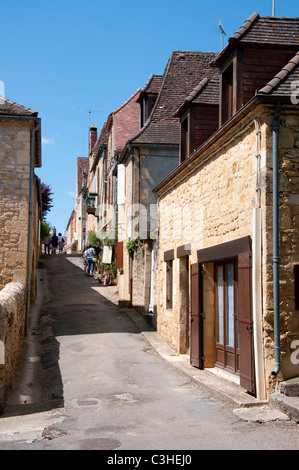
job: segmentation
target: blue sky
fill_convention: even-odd
[[[91,124],[95,123],[100,130],[108,115],[130,97],[139,87],[143,87],[151,74],[162,74],[173,50],[195,50],[221,52],[221,36],[218,29],[219,19],[226,32],[225,42],[255,10],[262,16],[272,16],[272,0],[252,0],[248,2],[237,0],[215,0],[210,2],[199,0],[93,0],[87,1],[71,0],[0,0],[1,44],[0,81],[4,82],[6,98],[38,111],[42,121],[42,168],[35,171],[42,181],[50,185],[54,194],[54,206],[46,219],[60,231],[65,229],[74,205],[74,199],[77,157],[85,157],[88,153],[88,130],[89,114],[86,110],[96,110],[91,115]],[[299,0],[275,0],[275,16],[299,16]]]

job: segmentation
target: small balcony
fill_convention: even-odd
[[[87,198],[86,203],[86,210],[87,214],[95,215],[96,207],[96,199],[97,193],[90,193]]]

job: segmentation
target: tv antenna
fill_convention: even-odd
[[[224,45],[224,35],[226,35],[226,33],[221,24],[221,20],[219,20],[219,23],[218,28],[221,34],[221,49],[223,49]]]
[[[86,108],[81,108],[79,107],[78,109],[83,111],[88,112],[89,117],[88,118],[88,151],[89,153],[90,137],[90,121],[91,115],[92,113],[101,112],[99,113],[103,112],[99,110],[95,110]]]
[[[88,112],[89,116],[89,124],[88,128],[90,128],[90,118],[92,113],[101,112],[102,112],[102,111],[90,109],[85,108],[81,108],[79,107],[78,109],[83,111]]]

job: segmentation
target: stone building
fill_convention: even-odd
[[[102,174],[100,190],[100,198],[98,201],[98,209],[97,213],[99,218],[98,231],[101,239],[106,237],[113,238],[117,238],[117,194],[120,194],[120,189],[116,190],[118,181],[117,177],[116,168],[119,156],[128,140],[139,128],[139,104],[136,102],[140,94],[141,89],[137,89],[120,107],[110,113],[105,124],[105,133],[106,153],[102,152],[101,157],[98,162],[99,167]]]
[[[118,258],[119,276],[119,297],[121,303],[132,305],[143,313],[150,313],[155,324],[156,302],[154,294],[154,278],[158,245],[157,234],[157,195],[151,190],[179,165],[180,136],[180,119],[175,113],[183,102],[203,78],[210,78],[215,75],[215,69],[210,66],[211,61],[216,58],[217,54],[210,52],[173,51],[162,76],[152,75],[143,89],[139,99],[140,107],[140,130],[128,140],[119,160],[119,164],[124,168],[125,180],[125,188],[123,202],[119,204],[119,229],[118,236],[120,252],[123,256]],[[132,249],[130,254],[127,249],[128,242]]]
[[[86,197],[88,190],[87,183],[88,185],[88,172],[89,162],[88,157],[77,157],[76,183],[75,192],[75,200],[74,209],[72,212],[68,225],[68,236],[67,243],[73,246],[75,250],[82,252],[87,243],[87,222],[86,201]]]
[[[103,244],[108,244],[113,247],[109,249],[112,255],[112,262],[108,270],[113,278],[116,274],[116,245],[118,234],[118,201],[121,197],[123,181],[120,175],[121,171],[116,171],[119,156],[128,139],[139,129],[140,111],[137,101],[141,90],[139,88],[134,94],[119,107],[110,113],[100,132],[99,136],[94,144],[90,149],[89,158],[88,186],[87,205],[87,233],[94,232]],[[90,131],[91,141],[93,129],[91,127]]]
[[[219,72],[219,128],[194,151],[191,145],[186,157],[186,145],[181,145],[180,165],[154,189],[159,199],[159,262],[156,287],[158,331],[180,353],[189,353],[191,363],[198,368],[221,369],[244,388],[264,400],[273,388],[277,379],[285,379],[299,375],[294,353],[299,337],[298,295],[299,235],[299,143],[298,139],[299,107],[294,91],[294,82],[298,88],[299,68],[298,42],[299,32],[299,18],[281,18],[261,17],[255,12],[229,40],[228,44],[212,64]],[[186,131],[183,118],[188,115],[191,130],[196,113],[191,114],[191,103],[200,104],[200,98],[209,82],[200,85],[178,111],[181,121],[181,143],[191,138],[191,133]],[[207,120],[197,121],[199,127]]]
[[[0,409],[4,402],[11,383],[15,366],[17,362],[22,339],[27,328],[30,303],[34,300],[36,293],[36,269],[40,251],[41,190],[39,177],[38,179],[33,170],[41,166],[41,136],[40,119],[36,112],[3,98],[0,105],[0,256]]]

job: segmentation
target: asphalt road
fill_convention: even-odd
[[[17,373],[14,387],[5,410],[0,419],[0,450],[109,450],[114,452],[146,450],[164,452],[174,450],[183,453],[193,450],[286,450],[299,448],[299,426],[289,420],[264,422],[244,421],[235,414],[233,406],[215,399],[164,360],[151,346],[135,323],[129,310],[119,308],[117,304],[100,294],[97,281],[83,275],[80,259],[61,255],[47,257],[44,269],[40,271],[39,284],[42,288],[43,298],[39,296],[40,310],[36,308],[31,316],[29,332],[24,344],[23,359]],[[142,331],[150,328],[145,321]]]

